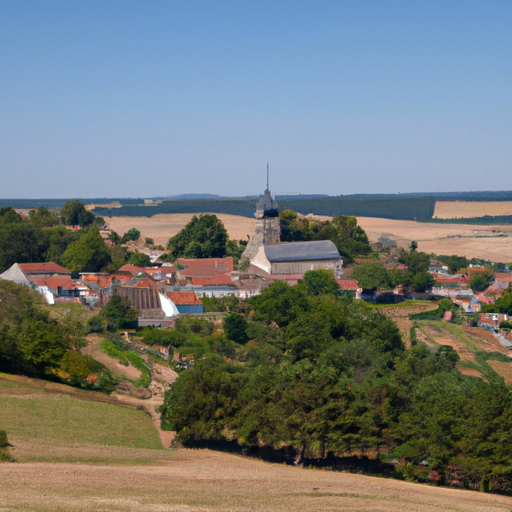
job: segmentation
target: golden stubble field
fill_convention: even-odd
[[[358,223],[365,230],[371,242],[376,242],[382,236],[395,240],[399,247],[408,247],[412,240],[418,241],[418,249],[427,253],[433,253],[439,255],[452,255],[489,259],[493,261],[507,263],[512,261],[512,225],[480,225],[458,224],[444,224],[365,217],[358,217]],[[497,236],[500,232],[503,236]]]
[[[382,236],[395,240],[400,247],[407,248],[412,240],[417,241],[419,250],[440,255],[454,255],[489,259],[493,261],[508,263],[512,261],[512,226],[502,225],[484,225],[444,224],[366,217],[358,217],[358,223],[366,232],[371,242],[376,242]],[[179,232],[190,220],[194,214],[161,214],[153,217],[106,217],[106,222],[115,231],[121,235],[133,227],[139,229],[144,237],[153,238],[154,242],[165,246],[169,238]],[[230,238],[237,240],[245,240],[254,233],[255,219],[232,215],[217,214],[229,233]],[[322,219],[329,219],[329,217],[318,217]],[[504,236],[496,236],[500,233]]]
[[[441,219],[471,218],[489,216],[512,215],[512,201],[437,201],[433,217]]]
[[[156,465],[109,466],[61,463],[0,464],[0,511],[55,512],[153,512],[182,511],[283,512],[309,511],[394,512],[398,511],[417,512],[511,512],[512,498],[466,491],[435,487],[360,475],[322,471],[266,463],[237,456],[204,450],[178,449],[169,461]]]
[[[130,229],[135,228],[141,231],[142,236],[152,238],[156,245],[166,245],[170,237],[176,235],[180,230],[184,228],[194,215],[201,215],[199,214],[159,214],[152,217],[105,217],[105,220],[109,227],[120,235],[122,235]],[[231,239],[238,240],[247,240],[247,236],[252,236],[255,224],[255,219],[239,216],[224,214],[215,214],[223,223]]]

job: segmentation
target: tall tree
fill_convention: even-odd
[[[209,214],[205,214],[198,217],[194,216],[188,224],[176,235],[170,239],[168,243],[169,255],[172,261],[180,257],[203,258],[223,258],[226,254],[226,245],[229,239],[227,232],[221,221],[215,215]]]
[[[78,200],[73,200],[65,203],[61,210],[60,214],[63,224],[70,226],[74,226],[78,225],[82,227],[92,224],[94,221],[94,214],[85,209],[84,204]]]
[[[61,260],[63,265],[72,271],[98,271],[105,267],[111,260],[110,252],[100,234],[97,226],[92,226],[79,240],[70,244],[62,256]]]

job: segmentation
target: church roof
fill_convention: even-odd
[[[334,243],[328,239],[322,241],[300,242],[283,243],[275,245],[265,246],[265,254],[269,262],[304,261],[311,260],[324,260],[341,259],[339,252]]]

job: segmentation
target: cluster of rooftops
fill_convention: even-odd
[[[127,264],[114,273],[98,272],[73,273],[57,263],[16,263],[0,275],[2,279],[29,286],[42,294],[49,304],[64,302],[77,302],[94,307],[100,307],[108,302],[114,293],[127,297],[140,312],[139,325],[170,325],[175,317],[181,314],[200,314],[205,312],[201,297],[220,297],[231,294],[243,299],[258,294],[276,280],[284,280],[291,285],[296,284],[303,274],[287,273],[276,274],[251,265],[247,271],[234,270],[233,257],[222,258],[191,259],[179,258],[172,264],[164,264],[160,266],[143,267]],[[265,251],[270,262],[317,262],[321,265],[328,260],[342,261],[332,241],[323,242],[289,243],[266,247]],[[346,281],[347,286],[352,289],[357,283]]]

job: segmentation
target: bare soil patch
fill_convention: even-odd
[[[176,235],[180,230],[184,228],[194,215],[201,215],[199,214],[159,214],[152,217],[104,217],[107,225],[121,236],[130,229],[135,228],[141,231],[142,237],[148,237],[153,239],[156,245],[166,245],[170,237]],[[247,240],[247,236],[252,237],[255,225],[255,219],[240,216],[216,213],[215,215],[221,220],[228,233],[230,238],[236,240]]]
[[[463,330],[474,343],[477,347],[480,350],[488,352],[500,352],[508,357],[512,356],[512,352],[501,344],[493,334],[483,329],[475,327],[468,327],[462,326]]]
[[[411,315],[433,310],[437,309],[437,303],[419,303],[406,306],[396,307],[388,307],[380,309],[381,312],[393,320],[397,325],[402,335],[403,340],[407,348],[411,348],[410,331],[414,324],[414,321],[410,320],[409,317]]]
[[[435,345],[450,346],[457,352],[461,360],[475,362],[474,352],[462,341],[453,336],[446,330],[441,327],[430,325],[423,322],[419,324],[419,328],[416,331],[418,338],[431,346]]]
[[[481,201],[437,201],[435,207],[433,218],[446,219],[471,218],[489,216],[512,215],[512,201]]]
[[[48,463],[8,464],[0,465],[0,502],[3,510],[41,512],[50,510],[72,512],[102,511],[106,512],[229,511],[233,512],[348,511],[395,512],[399,510],[414,512],[509,512],[512,506],[512,499],[508,497],[429,486],[359,475],[306,469],[266,463],[237,456],[205,450],[180,450],[165,465],[141,466],[98,466]]]
[[[134,381],[140,378],[142,372],[130,365],[126,366],[120,363],[118,359],[110,356],[101,351],[99,345],[104,338],[101,336],[92,334],[87,336],[87,346],[82,349],[82,353],[89,355],[109,368],[113,375],[118,378],[125,378]]]
[[[117,387],[115,392],[111,395],[119,404],[143,410],[150,415],[164,447],[169,447],[176,433],[162,430],[160,424],[160,414],[157,409],[163,404],[165,392],[179,376],[168,366],[152,362],[153,369],[151,382],[148,389],[142,388],[135,388],[131,382],[122,382]],[[141,376],[141,371],[131,366],[123,366],[118,360],[103,353],[98,346],[104,338],[98,335],[88,335],[88,346],[82,350],[107,366],[115,376],[133,381],[137,380]],[[148,356],[143,356],[146,360]]]
[[[493,369],[497,374],[501,376],[505,379],[505,383],[508,385],[512,384],[512,364],[499,361],[495,360],[487,360],[487,362]]]
[[[476,369],[472,368],[465,367],[460,365],[457,365],[456,367],[458,371],[462,374],[467,376],[480,378],[484,379],[484,377],[482,373]]]

